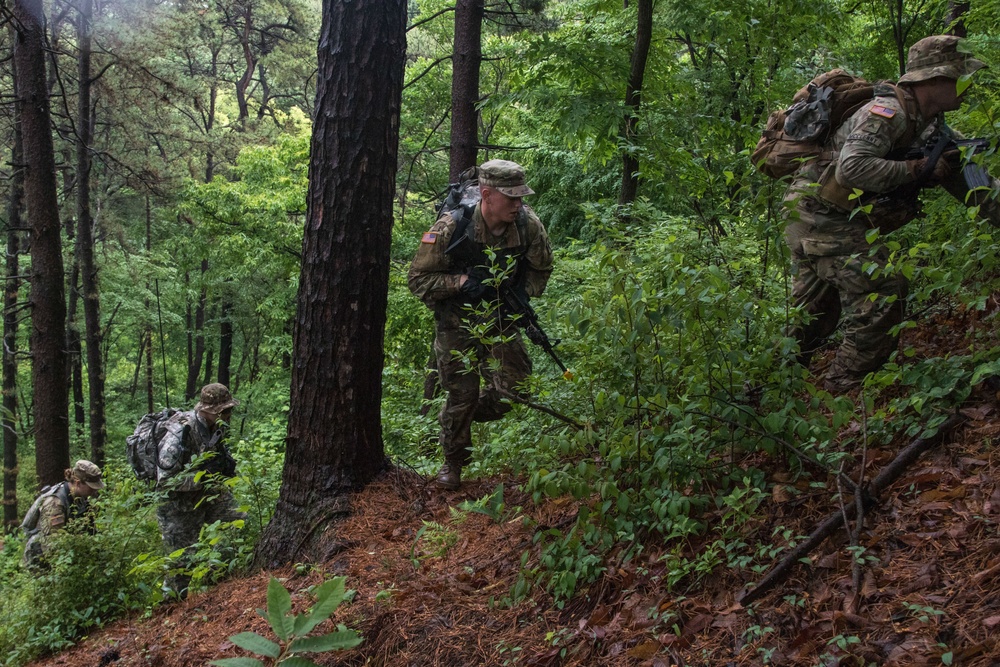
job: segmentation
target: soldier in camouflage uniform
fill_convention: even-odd
[[[186,548],[198,541],[202,526],[218,521],[229,522],[245,519],[246,514],[237,510],[232,494],[219,478],[234,477],[236,465],[224,443],[228,424],[233,408],[239,404],[225,385],[214,383],[202,388],[199,401],[191,411],[174,413],[163,425],[164,433],[159,441],[157,467],[157,489],[167,491],[167,498],[157,509],[157,517],[167,554]],[[163,588],[168,594],[181,598],[186,596],[191,577],[184,572],[173,572],[166,577]],[[189,465],[195,456],[206,455],[204,462],[197,466]],[[209,473],[196,480],[198,471]],[[184,569],[185,564],[182,558],[179,569]]]
[[[899,158],[944,127],[943,112],[959,108],[962,96],[957,93],[957,80],[985,66],[958,49],[959,38],[942,34],[922,39],[909,48],[907,70],[897,86],[877,84],[874,99],[859,109],[837,129],[827,145],[828,152],[798,170],[785,195],[786,218],[785,238],[793,256],[793,299],[808,318],[792,332],[800,343],[800,362],[807,367],[812,356],[843,319],[843,340],[825,378],[825,388],[839,394],[859,385],[868,373],[878,369],[896,348],[896,338],[890,330],[902,321],[907,287],[906,278],[887,269],[888,251],[883,245],[872,247],[865,238],[868,230],[877,227],[889,232],[919,214],[916,189],[907,201],[892,201],[887,207],[876,207],[869,213],[854,211],[859,199],[851,197],[855,188],[868,193],[887,193],[919,179],[928,158],[904,160]],[[950,167],[948,158],[937,160],[925,185],[941,185],[964,201],[965,191],[959,170]],[[995,187],[990,197],[977,193],[970,204],[981,204],[981,213],[1000,223]]]
[[[521,202],[523,197],[534,193],[525,183],[522,166],[506,160],[489,160],[478,169],[481,198],[459,239],[453,238],[463,215],[443,214],[423,236],[408,275],[409,289],[434,312],[436,327],[434,349],[441,386],[447,391],[447,399],[439,415],[441,444],[445,460],[435,479],[439,487],[451,490],[460,487],[462,469],[471,458],[471,423],[498,420],[511,409],[498,390],[517,392],[516,386],[531,373],[531,362],[517,326],[488,304],[497,300],[497,289],[487,268],[490,264],[503,268],[512,260],[514,268],[504,279],[531,298],[541,295],[551,274],[553,257],[546,230],[533,210]],[[470,333],[470,327],[485,324],[486,328],[477,335]],[[484,343],[490,336],[502,336],[502,342]],[[487,257],[487,249],[497,254],[492,263]],[[465,358],[471,359],[475,367],[469,372]]]
[[[65,481],[43,491],[42,496],[35,502],[39,504],[37,517],[31,517],[31,526],[27,515],[22,526],[28,536],[25,546],[22,563],[26,567],[33,569],[41,565],[45,553],[49,548],[52,535],[61,529],[71,520],[75,520],[85,516],[89,510],[89,498],[105,487],[102,478],[102,471],[98,466],[88,460],[79,460],[72,468],[65,471]]]

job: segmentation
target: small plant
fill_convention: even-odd
[[[290,667],[316,667],[315,663],[298,655],[304,653],[321,653],[352,648],[364,641],[355,631],[338,624],[336,632],[315,636],[308,636],[319,624],[328,619],[346,597],[344,577],[336,577],[318,586],[312,591],[317,600],[311,610],[302,614],[291,614],[291,595],[276,578],[272,577],[269,583],[267,597],[267,612],[258,608],[257,613],[268,621],[279,642],[272,641],[254,632],[243,632],[228,638],[234,644],[270,661],[247,657],[227,658],[213,661],[208,664],[223,667],[263,667],[267,665]]]
[[[499,523],[502,519],[505,508],[504,499],[504,485],[500,482],[491,494],[474,501],[464,501],[459,505],[459,509],[469,512],[484,514],[494,521]]]

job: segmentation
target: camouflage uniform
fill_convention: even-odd
[[[459,222],[450,214],[443,215],[423,237],[409,272],[408,283],[412,292],[433,310],[436,324],[434,349],[441,386],[449,393],[439,416],[441,429],[439,438],[447,464],[460,470],[471,459],[471,422],[498,420],[512,408],[502,400],[499,388],[512,392],[531,373],[532,365],[520,333],[515,324],[493,312],[488,322],[469,312],[471,308],[482,309],[483,303],[470,303],[460,286],[461,276],[486,262],[482,259],[469,259],[489,248],[497,253],[495,265],[505,267],[508,256],[517,264],[514,274],[528,296],[536,297],[542,294],[552,270],[552,252],[544,226],[531,208],[522,204],[517,223],[508,225],[504,234],[498,237],[490,234],[478,203],[467,226],[468,246],[479,252],[460,254],[447,252]],[[494,160],[483,164],[480,170],[480,185],[493,186],[507,196],[520,197],[533,192],[523,184],[523,171],[518,164],[501,160]],[[505,342],[484,345],[481,338],[503,335]],[[470,326],[486,326],[486,336],[470,334]],[[467,372],[465,356],[471,357],[476,365],[474,372]],[[495,360],[495,371],[490,368],[490,359]],[[500,176],[490,181],[490,174]]]
[[[202,526],[218,521],[229,522],[245,519],[246,514],[237,510],[235,499],[228,488],[207,476],[194,480],[198,471],[188,465],[195,456],[211,451],[216,453],[205,466],[208,471],[217,472],[212,463],[228,456],[223,443],[226,433],[221,427],[211,431],[205,419],[199,412],[214,409],[221,413],[223,408],[238,404],[223,385],[211,384],[202,389],[202,400],[190,411],[174,413],[163,425],[164,432],[158,444],[157,477],[157,489],[167,490],[167,498],[157,509],[157,518],[167,553],[187,548],[198,541]],[[175,595],[184,597],[191,577],[184,573],[170,573],[164,583],[164,588]],[[186,561],[182,558],[178,568],[186,569]]]
[[[857,202],[849,197],[856,188],[868,193],[886,193],[917,180],[921,161],[898,159],[911,148],[918,148],[943,125],[943,117],[924,119],[908,86],[930,78],[975,71],[983,64],[956,51],[956,37],[940,36],[923,39],[910,49],[907,75],[900,80],[900,86],[878,85],[873,100],[858,110],[837,129],[827,144],[828,153],[802,167],[796,174],[785,195],[786,239],[793,261],[793,300],[809,318],[791,333],[800,341],[800,362],[807,366],[813,353],[836,328],[843,315],[843,340],[826,376],[826,388],[839,393],[859,384],[866,374],[879,368],[897,346],[890,330],[902,321],[908,284],[904,277],[887,270],[888,251],[883,245],[871,246],[865,238],[868,230],[879,226],[886,233],[917,216],[918,202],[896,202],[894,206],[850,215]],[[956,172],[953,181],[941,183],[949,192],[965,194]],[[994,202],[985,202],[984,213],[993,218],[997,211]]]
[[[22,525],[28,535],[24,550],[22,563],[25,567],[34,568],[41,564],[44,553],[50,548],[52,535],[63,528],[69,521],[78,519],[87,515],[90,509],[88,499],[73,495],[69,482],[64,481],[45,491],[36,502],[40,502],[37,521],[32,529]],[[99,467],[87,460],[79,460],[70,471],[70,478],[84,483],[94,489],[103,489],[105,485],[101,479],[102,474]]]

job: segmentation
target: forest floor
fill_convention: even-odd
[[[528,514],[539,526],[566,527],[574,520],[579,503],[563,497],[536,506],[508,480],[504,501],[508,514],[499,521],[473,511],[457,517],[452,507],[491,494],[501,479],[467,480],[459,492],[442,493],[423,477],[396,469],[352,498],[352,514],[327,531],[346,548],[315,568],[288,569],[228,580],[183,602],[157,607],[151,618],[122,620],[97,631],[71,649],[32,665],[187,667],[246,654],[227,638],[245,630],[273,636],[256,609],[265,607],[269,577],[277,575],[292,592],[296,610],[310,604],[305,589],[332,574],[343,575],[358,594],[332,618],[362,633],[365,641],[355,650],[313,656],[320,665],[521,665],[528,666],[587,665],[667,667],[673,665],[1000,665],[1000,462],[992,445],[1000,434],[1000,405],[994,392],[981,388],[962,409],[967,421],[905,472],[867,516],[860,541],[871,557],[860,570],[856,587],[846,531],[842,529],[812,552],[809,561],[747,611],[737,601],[763,574],[716,566],[698,580],[684,580],[672,591],[664,590],[664,555],[669,548],[696,555],[712,536],[699,543],[648,545],[641,559],[614,568],[558,610],[544,592],[513,606],[501,604],[518,578],[522,553],[533,548],[534,528],[525,527],[521,517]],[[794,481],[772,461],[773,495],[762,504],[748,532],[765,543],[778,526],[804,536],[838,508],[831,491]],[[929,323],[908,336],[907,342],[928,351],[948,349],[947,332],[963,332],[961,322]],[[901,440],[885,448],[867,451],[867,476],[872,479],[908,442]]]

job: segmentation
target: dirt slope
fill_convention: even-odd
[[[517,579],[522,552],[532,548],[533,530],[516,517],[499,522],[472,512],[460,523],[449,508],[491,493],[499,480],[471,480],[457,493],[442,494],[421,478],[403,471],[390,472],[353,499],[353,514],[328,532],[348,546],[320,569],[345,576],[358,596],[333,619],[361,631],[366,642],[350,652],[317,657],[322,665],[531,665],[920,665],[1000,666],[1000,484],[1000,470],[993,444],[1000,432],[996,395],[981,389],[965,407],[966,424],[907,471],[868,518],[860,540],[868,555],[856,594],[846,532],[842,530],[811,554],[811,565],[797,567],[790,579],[762,599],[751,613],[739,606],[736,595],[763,574],[706,564],[707,577],[683,581],[674,593],[664,590],[666,549],[697,555],[714,535],[697,544],[648,545],[642,560],[615,569],[559,610],[544,593],[513,607],[500,603]],[[150,619],[118,622],[99,631],[74,648],[34,665],[185,667],[243,654],[226,637],[248,629],[270,635],[255,609],[264,606],[269,572],[227,582],[186,602],[159,608]],[[767,541],[779,526],[806,535],[835,508],[828,490],[812,490],[799,481],[800,493],[789,493],[797,483],[775,469],[773,497],[762,506],[755,537]],[[522,506],[540,526],[566,526],[572,521],[577,504],[563,498],[535,508],[527,498],[507,488],[506,507]],[[291,568],[272,574],[284,578],[299,609],[310,603],[303,589],[322,580],[322,572],[296,574]],[[868,478],[887,464],[905,443],[868,453]]]

